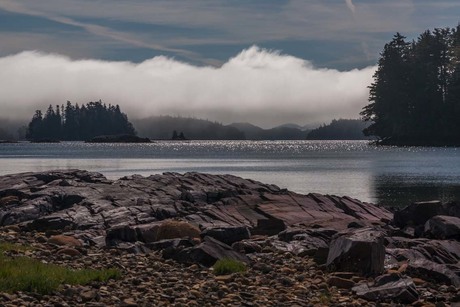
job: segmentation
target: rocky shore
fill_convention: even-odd
[[[460,206],[456,203],[441,204],[437,201],[414,204],[394,213],[384,208],[347,197],[314,194],[302,195],[270,185],[229,175],[185,174],[168,173],[146,177],[135,175],[112,181],[99,174],[80,170],[68,170],[0,176],[0,242],[11,242],[33,247],[29,250],[7,252],[12,258],[21,255],[75,268],[100,268],[117,267],[122,273],[122,278],[104,283],[96,282],[82,286],[64,285],[52,295],[41,295],[34,293],[0,293],[0,306],[53,306],[221,306],[351,306],[409,304],[416,306],[449,306],[460,302]],[[246,272],[217,276],[210,267],[221,258],[232,258],[247,263]]]

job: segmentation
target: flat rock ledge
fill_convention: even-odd
[[[0,241],[32,245],[33,250],[8,252],[9,257],[26,256],[75,268],[119,267],[124,277],[104,283],[96,282],[83,286],[64,286],[54,294],[43,296],[31,293],[0,293],[0,305],[59,306],[214,306],[218,305],[253,306],[297,306],[330,305],[345,306],[411,304],[415,306],[445,306],[460,302],[460,206],[456,203],[443,204],[435,201],[414,204],[394,213],[384,208],[347,197],[315,194],[301,195],[272,185],[228,175],[213,175],[198,173],[167,173],[146,177],[135,175],[110,181],[100,174],[81,170],[65,170],[0,176]],[[234,258],[246,264],[247,272],[219,276],[213,274],[212,265],[221,258]]]

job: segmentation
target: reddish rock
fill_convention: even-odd
[[[0,206],[0,226],[20,224],[29,230],[43,231],[76,232],[86,243],[104,246],[106,240],[102,236],[107,235],[108,245],[117,246],[122,243],[125,247],[139,241],[147,244],[166,237],[159,234],[161,221],[168,219],[181,220],[197,226],[201,229],[217,228],[246,227],[254,234],[275,235],[290,226],[320,225],[337,230],[344,230],[350,222],[361,221],[366,225],[392,215],[389,211],[383,208],[349,198],[316,194],[302,195],[270,185],[229,175],[214,175],[195,173],[178,174],[168,173],[146,177],[136,175],[124,177],[118,180],[109,180],[100,174],[79,170],[62,170],[36,173],[28,173],[0,176],[0,195],[14,195],[18,198],[8,198],[8,206]]]
[[[62,245],[76,247],[81,247],[83,244],[77,239],[71,236],[63,235],[54,235],[49,238],[47,242],[53,244],[58,245]]]
[[[67,255],[72,257],[76,257],[81,256],[81,253],[77,250],[73,248],[62,248],[58,250],[56,254],[61,255]]]

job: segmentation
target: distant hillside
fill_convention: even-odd
[[[163,116],[154,116],[148,118],[133,120],[133,123],[140,136],[147,137],[154,140],[159,139],[168,140],[172,138],[174,130],[178,133],[182,132],[185,138],[192,140],[236,140],[245,139],[244,133],[234,127],[226,126],[219,123],[200,119],[183,117]]]
[[[360,140],[369,139],[369,137],[364,136],[363,131],[368,125],[368,124],[358,119],[341,119],[337,120],[333,119],[331,123],[327,125],[323,125],[309,132],[306,139],[313,140]]]
[[[307,134],[307,131],[302,131],[301,129],[293,127],[293,124],[284,125],[269,129],[263,129],[257,126],[247,123],[235,123],[228,125],[238,129],[243,132],[248,140],[304,140]]]
[[[13,119],[4,117],[0,117],[0,140],[24,140],[25,138],[26,128],[25,126],[27,122],[25,120],[19,119]]]
[[[161,139],[168,140],[172,138],[174,130],[178,134],[182,132],[185,138],[192,140],[291,140],[302,140],[306,138],[307,132],[297,128],[292,128],[290,124],[277,127],[270,129],[263,129],[257,126],[247,123],[234,123],[229,125],[225,125],[207,120],[185,117],[161,116],[154,116],[148,118],[133,120],[132,122],[140,136],[152,139]]]
[[[301,130],[303,131],[308,130],[305,126],[301,126],[297,124],[291,123],[286,123],[288,124],[283,124],[277,127],[278,128],[291,128]]]

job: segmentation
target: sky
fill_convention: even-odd
[[[380,52],[397,31],[412,39],[425,30],[437,27],[455,27],[460,20],[460,2],[456,0],[387,0],[383,1],[367,0],[181,0],[123,0],[0,0],[0,117],[30,118],[36,109],[45,109],[50,104],[62,104],[68,100],[80,104],[100,99],[106,103],[117,104],[131,117],[144,117],[167,114],[205,118],[226,123],[247,121],[267,128],[285,123],[310,124],[327,122],[334,118],[357,118],[360,110],[367,104],[368,91]]]

